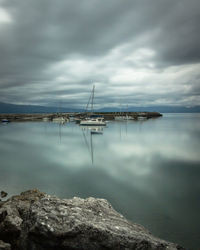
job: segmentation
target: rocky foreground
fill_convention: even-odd
[[[145,229],[141,226],[127,221],[123,216],[116,212],[106,200],[93,198],[83,199],[75,197],[72,199],[62,199],[42,193],[37,190],[31,190],[22,193],[18,196],[14,196],[6,201],[0,201],[0,250],[53,250],[61,249],[94,250],[106,250],[111,249],[115,250],[122,249],[126,250],[130,249],[145,250],[165,250],[183,250],[183,248],[175,244],[167,242],[153,236]]]

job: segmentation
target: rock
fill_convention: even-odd
[[[0,250],[11,250],[11,245],[0,240]]]
[[[0,239],[11,244],[13,250],[52,250],[56,249],[97,250],[106,249],[115,250],[122,249],[127,250],[131,249],[144,250],[171,250],[184,249],[177,245],[164,241],[153,236],[145,229],[141,226],[127,221],[123,216],[116,212],[106,200],[93,198],[83,199],[75,197],[72,199],[62,199],[42,193],[36,190],[32,190],[20,194],[22,195],[12,197],[0,205]]]
[[[2,192],[0,194],[1,198],[4,198],[9,194],[4,191],[0,191]]]

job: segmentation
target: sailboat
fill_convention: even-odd
[[[121,108],[121,103],[120,106],[120,115],[116,116],[115,115],[115,120],[121,121],[134,120],[134,118],[133,117],[128,115],[128,104],[127,107],[127,111],[126,115],[122,115]]]
[[[88,101],[88,103],[86,107],[86,112],[87,110],[89,105],[91,104],[91,113],[90,111],[91,115],[86,118],[80,121],[80,125],[85,126],[106,126],[106,122],[104,120],[103,116],[98,115],[94,115],[93,112],[94,100],[94,96],[95,86],[94,85],[90,96],[90,97]]]
[[[59,113],[58,111],[57,116],[52,119],[53,122],[60,123],[62,124],[66,122],[66,120],[62,115],[60,111],[61,109],[61,103],[59,106]]]

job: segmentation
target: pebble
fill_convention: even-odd
[[[5,198],[8,194],[7,192],[3,191],[2,190],[0,194],[1,198]]]

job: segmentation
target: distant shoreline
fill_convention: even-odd
[[[58,112],[65,113],[74,113],[83,112],[85,111],[84,107],[80,108],[75,108],[71,106],[57,108],[59,107],[51,106],[30,105],[20,104],[22,105],[17,104],[5,103],[0,101],[0,113],[9,114],[49,114]],[[119,112],[120,110],[125,112],[150,112],[171,113],[200,113],[200,105],[189,106],[165,105],[140,106],[136,106],[129,104],[129,106],[128,107],[122,106],[121,108],[116,106],[117,107],[107,107],[97,108],[96,107],[95,112],[102,112],[106,113],[111,112]]]

